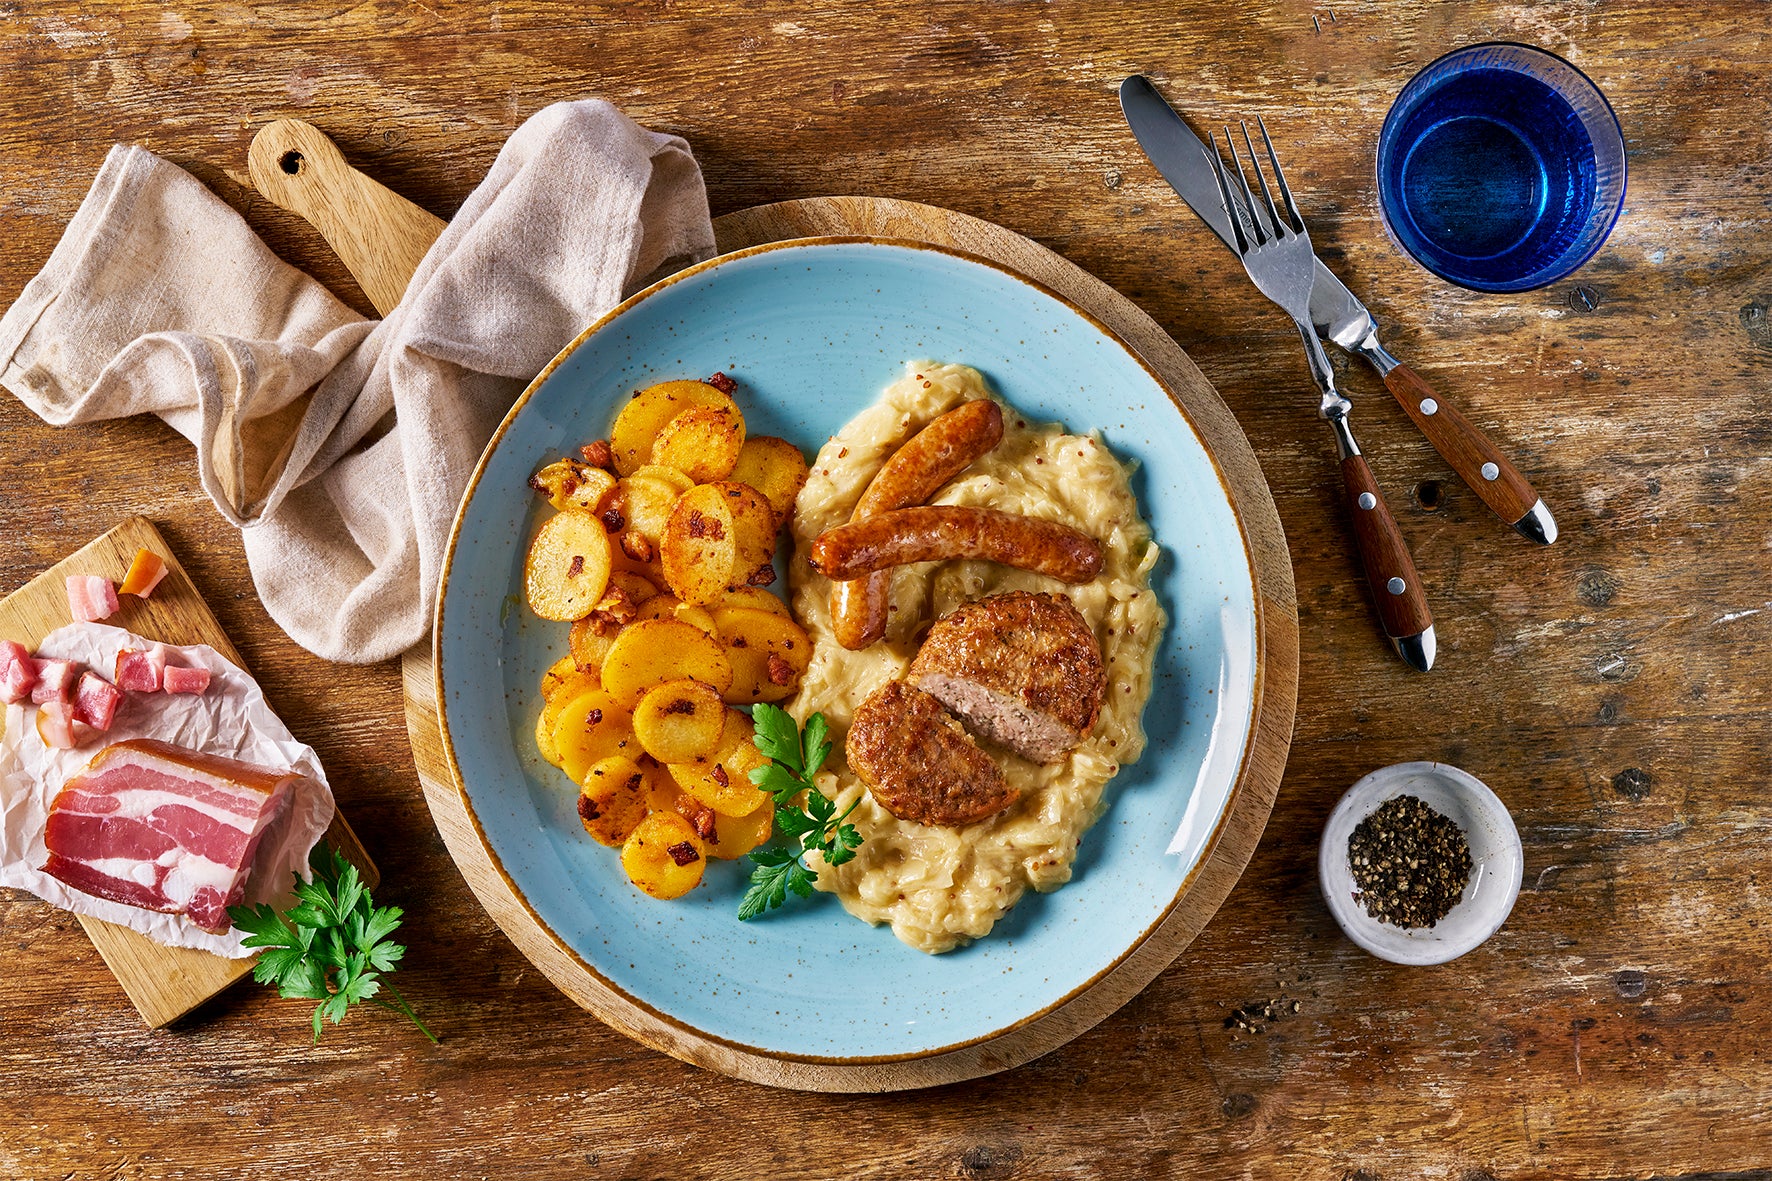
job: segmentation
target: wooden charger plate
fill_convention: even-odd
[[[721,252],[790,239],[855,235],[916,240],[980,255],[1043,284],[1099,319],[1135,349],[1173,391],[1216,458],[1241,515],[1253,565],[1259,662],[1248,752],[1223,823],[1183,900],[1115,968],[1058,1007],[997,1037],[942,1053],[890,1062],[844,1063],[790,1061],[741,1050],[662,1019],[606,985],[543,927],[487,853],[448,767],[439,726],[429,643],[414,649],[403,660],[407,723],[421,784],[439,830],[472,891],[522,952],[569,997],[621,1032],[682,1060],[768,1085],[834,1092],[886,1091],[944,1084],[1008,1069],[1062,1045],[1119,1008],[1180,955],[1226,898],[1255,849],[1278,791],[1291,736],[1297,685],[1297,618],[1289,555],[1275,507],[1252,451],[1230,412],[1178,345],[1130,301],[1061,257],[1001,227],[958,213],[907,202],[872,198],[819,198],[751,208],[718,218],[714,227]],[[443,224],[349,167],[328,139],[306,124],[285,120],[262,131],[252,147],[252,177],[266,197],[315,223],[384,313],[397,300],[419,255]]]

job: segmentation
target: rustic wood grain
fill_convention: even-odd
[[[0,588],[15,587],[131,512],[153,517],[296,735],[319,751],[413,936],[400,986],[445,1040],[439,1050],[383,1013],[356,1013],[311,1049],[303,1005],[236,988],[167,1032],[146,1033],[70,918],[21,896],[0,897],[7,953],[0,979],[0,1174],[37,1179],[279,1174],[576,1177],[1079,1177],[1521,1178],[1750,1177],[1768,1163],[1772,954],[1765,941],[1772,593],[1766,589],[1772,438],[1763,404],[1772,371],[1772,131],[1764,117],[1768,22],[1756,0],[1333,5],[1120,3],[836,5],[372,0],[349,6],[38,2],[0,19],[0,302],[9,302],[43,263],[112,141],[139,142],[190,168],[244,213],[274,248],[368,310],[354,282],[306,224],[249,192],[245,150],[264,123],[300,116],[334,136],[350,162],[442,217],[456,209],[518,122],[552,100],[600,95],[695,147],[717,214],[783,199],[856,191],[956,208],[1034,238],[1128,295],[1185,348],[1251,437],[1292,548],[1301,623],[1300,706],[1292,756],[1267,835],[1227,902],[1181,960],[1121,1011],[1056,1052],[993,1079],[889,1097],[780,1096],[652,1054],[586,1017],[513,949],[455,873],[406,758],[397,667],[331,667],[292,645],[257,603],[236,535],[206,503],[185,441],[151,418],[56,431],[0,397]],[[1340,371],[1367,451],[1434,597],[1441,662],[1426,679],[1401,666],[1373,627],[1296,337],[1143,159],[1118,117],[1114,88],[1134,69],[1151,75],[1196,123],[1261,112],[1325,260],[1381,318],[1386,345],[1489,432],[1556,510],[1563,538],[1540,548],[1512,534],[1454,477],[1365,368]],[[1371,165],[1383,112],[1409,75],[1446,49],[1487,38],[1528,41],[1568,56],[1605,90],[1624,125],[1632,171],[1626,211],[1606,247],[1572,279],[1515,297],[1475,296],[1432,279],[1391,248],[1378,222]],[[1315,838],[1340,792],[1374,766],[1423,757],[1451,760],[1485,779],[1512,809],[1526,847],[1526,883],[1509,923],[1483,948],[1440,968],[1380,964],[1341,938],[1315,890]],[[1279,995],[1301,1003],[1255,1036],[1223,1024],[1235,1008]]]
[[[137,634],[175,645],[206,644],[237,665],[243,662],[166,542],[148,520],[133,516],[89,542],[0,601],[0,635],[35,649],[44,636],[69,622],[66,579],[73,574],[102,574],[118,582],[139,550],[153,550],[166,564],[167,572],[148,600],[121,594],[119,612],[108,621]],[[159,944],[128,928],[84,915],[77,920],[149,1028],[160,1028],[184,1016],[251,971],[255,959],[228,959],[208,952]],[[372,889],[380,877],[340,811],[323,837],[359,867]]]

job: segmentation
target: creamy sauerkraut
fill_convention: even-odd
[[[858,415],[821,449],[796,505],[791,583],[795,613],[813,640],[814,656],[790,711],[799,722],[820,711],[830,723],[835,749],[818,785],[843,808],[860,799],[851,819],[865,839],[854,860],[838,867],[820,866],[818,887],[839,897],[848,912],[873,924],[889,923],[898,939],[927,953],[943,952],[987,934],[1029,887],[1045,893],[1069,882],[1080,837],[1100,816],[1107,782],[1144,750],[1142,711],[1151,690],[1153,656],[1166,618],[1148,584],[1158,551],[1129,486],[1128,470],[1095,435],[1068,435],[1060,424],[1036,424],[1005,404],[1003,442],[940,491],[931,503],[986,507],[1063,521],[1098,539],[1106,560],[1099,578],[1076,587],[1030,572],[979,561],[924,563],[896,569],[892,581],[890,621],[885,639],[858,653],[843,649],[832,634],[828,580],[811,569],[805,557],[813,538],[848,519],[874,474],[897,448],[930,421],[969,398],[994,396],[978,371],[962,366],[915,361],[875,404]],[[1060,762],[1042,766],[987,745],[1022,796],[1009,810],[963,829],[929,827],[898,819],[876,804],[842,758],[843,740],[856,707],[880,685],[903,674],[930,623],[967,601],[1011,590],[1057,591],[1070,596],[1101,644],[1107,691],[1096,729]]]

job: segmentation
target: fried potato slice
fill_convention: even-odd
[[[748,608],[768,611],[791,619],[791,612],[788,604],[768,590],[755,586],[735,586],[724,589],[719,597],[706,605],[711,610],[727,607]]]
[[[632,759],[622,756],[611,756],[591,765],[582,784],[577,805],[578,815],[587,833],[601,845],[618,848],[634,833],[647,814],[645,775]]]
[[[683,791],[723,816],[746,817],[767,802],[768,795],[750,781],[748,772],[768,762],[752,742],[753,728],[750,718],[739,711],[727,709],[719,746],[711,757],[691,762],[666,764]]]
[[[689,679],[705,682],[722,695],[731,687],[732,669],[719,643],[695,625],[677,620],[654,619],[634,622],[619,632],[600,669],[603,686],[626,712],[637,704],[646,690],[670,680]]]
[[[699,485],[679,497],[670,514],[660,546],[660,559],[669,588],[683,601],[700,605],[715,600],[728,586],[743,585],[760,567],[768,564],[775,548],[776,514],[762,494],[748,485],[726,481]]]
[[[632,757],[640,753],[629,710],[603,689],[591,689],[580,693],[562,707],[556,718],[552,738],[560,757],[560,768],[576,783],[582,784],[590,767],[602,759],[617,755]]]
[[[649,561],[644,554],[645,547],[650,544],[656,558],[656,548],[662,537],[671,512],[678,498],[694,486],[688,478],[674,469],[655,465],[648,465],[618,481],[615,492],[608,500],[609,511],[603,518],[606,529],[613,524],[612,533],[634,532],[646,541],[636,547],[631,538],[623,553],[639,562]],[[629,551],[635,548],[642,550],[638,555]],[[613,537],[612,545],[620,544]]]
[[[700,883],[707,863],[705,846],[687,820],[673,812],[653,812],[645,817],[623,845],[621,858],[624,871],[635,886],[652,897],[666,900],[680,897]]]
[[[651,462],[654,442],[661,429],[685,410],[702,407],[726,410],[741,424],[742,417],[736,404],[729,395],[703,381],[679,380],[656,384],[640,391],[621,409],[612,427],[610,442],[617,471],[625,477]]]
[[[564,458],[544,466],[529,479],[530,487],[545,496],[555,509],[563,511],[574,507],[598,516],[605,507],[604,502],[616,487],[615,477],[609,472],[572,458]]]
[[[561,711],[575,698],[586,691],[600,689],[600,682],[594,670],[582,670],[572,663],[574,658],[568,657],[551,668],[544,676],[544,704],[537,721],[536,739],[538,750],[547,761],[557,766],[561,765],[561,756],[554,742],[554,733]],[[573,665],[570,670],[563,672],[550,690],[546,684],[562,663]]]
[[[569,642],[570,658],[581,671],[598,674],[617,633],[617,629],[596,616],[587,616],[574,622],[569,632]]]
[[[745,439],[744,419],[736,412],[714,407],[694,407],[680,413],[661,427],[654,440],[651,456],[651,463],[677,469],[697,484],[726,479],[739,458]]]
[[[694,625],[711,636],[716,634],[716,626],[711,613],[705,607],[685,603],[669,592],[665,592],[642,604],[637,614],[636,619],[673,619]]]
[[[764,804],[748,815],[737,818],[715,815],[714,836],[705,842],[708,856],[717,859],[735,859],[753,850],[768,840],[773,834],[774,804],[766,798]]]
[[[558,660],[545,671],[540,681],[540,691],[544,701],[552,696],[556,690],[563,686],[571,675],[579,670],[574,658],[569,655]]]
[[[549,518],[542,525],[528,551],[525,562],[525,590],[530,609],[540,618],[571,622],[589,614],[602,596],[612,567],[608,534],[597,517],[578,509],[567,509]]]
[[[733,681],[723,698],[730,704],[780,701],[796,692],[811,661],[812,645],[807,633],[789,616],[745,607],[716,607],[713,612],[717,632],[733,673]]]
[[[791,517],[796,497],[809,476],[809,467],[802,452],[786,440],[771,436],[759,436],[745,440],[733,467],[725,479],[749,485],[763,494],[783,524]]]
[[[723,733],[725,709],[721,694],[710,685],[686,678],[661,683],[646,691],[634,709],[634,727],[644,751],[662,763],[685,763],[711,756],[719,744]]]

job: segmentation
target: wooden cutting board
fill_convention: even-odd
[[[1183,899],[1121,963],[1063,1005],[998,1038],[941,1054],[889,1063],[801,1062],[753,1054],[673,1025],[608,986],[543,925],[496,864],[469,814],[443,752],[430,643],[409,651],[403,659],[407,723],[417,771],[438,829],[470,888],[518,948],[573,1000],[634,1039],[686,1061],[768,1085],[837,1092],[887,1091],[944,1084],[1008,1069],[1057,1048],[1120,1008],[1180,955],[1228,896],[1257,845],[1278,791],[1291,739],[1298,675],[1297,611],[1290,558],[1275,506],[1249,443],[1226,406],[1179,346],[1135,304],[1060,256],[1005,228],[948,210],[888,199],[840,197],[793,201],[741,210],[715,220],[716,243],[722,252],[793,238],[857,235],[917,240],[966,251],[1014,269],[1068,298],[1114,330],[1160,374],[1206,439],[1238,506],[1254,560],[1259,660],[1249,752],[1223,824]],[[417,263],[445,224],[350,167],[331,140],[309,124],[284,119],[262,129],[250,147],[249,173],[262,195],[314,223],[383,314],[396,305]]]
[[[119,583],[139,548],[159,554],[168,566],[167,574],[148,600],[121,594],[119,611],[106,622],[172,645],[207,644],[239,667],[244,663],[162,536],[146,518],[132,517],[42,573],[0,602],[0,638],[13,639],[34,649],[46,634],[70,622],[65,577],[74,574],[101,574]],[[159,1029],[187,1013],[251,971],[255,958],[229,959],[205,951],[164,946],[126,927],[85,916],[77,918],[148,1026]],[[338,848],[361,871],[371,888],[379,882],[378,873],[341,813],[337,813],[323,839]]]

